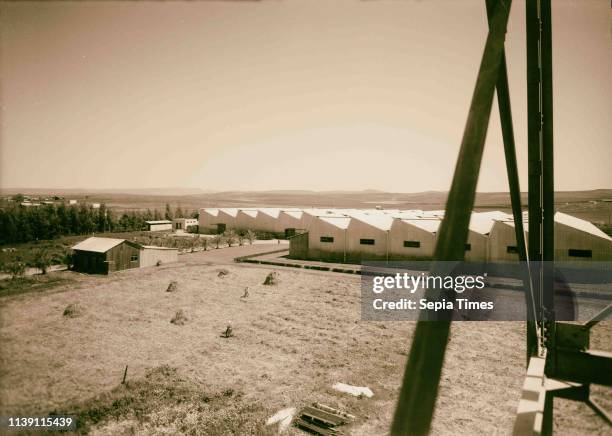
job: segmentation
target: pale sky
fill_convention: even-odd
[[[289,0],[256,2],[1,2],[1,76],[0,188],[117,188],[192,187],[219,190],[312,189],[317,190],[381,189],[398,193],[449,189],[487,30],[484,0],[328,1]],[[608,0],[555,0],[553,4],[554,117],[556,190],[612,188],[612,12]],[[511,96],[522,189],[527,189],[524,1],[513,1],[506,42]],[[482,191],[507,191],[507,183],[498,113],[494,105],[478,189]]]

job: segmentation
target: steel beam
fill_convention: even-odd
[[[531,271],[532,284],[538,310],[541,306],[541,266],[542,254],[541,249],[542,245],[541,236],[542,206],[541,189],[541,154],[540,137],[541,123],[540,100],[540,77],[539,56],[540,24],[537,0],[526,0],[526,43],[527,65],[527,130],[528,152],[528,205],[529,227],[529,247],[528,256],[532,266]]]
[[[542,203],[543,207],[542,238],[542,256],[543,260],[542,305],[550,324],[555,321],[554,293],[554,175],[553,146],[553,95],[552,72],[552,45],[551,0],[540,0],[540,15],[541,27],[540,50],[541,76],[541,100],[542,122],[541,136],[542,152]]]
[[[474,203],[477,182],[499,69],[503,50],[511,0],[497,0],[487,38],[478,74],[452,183],[446,205],[446,213],[441,225],[434,255],[434,274],[444,268],[435,261],[454,261],[463,260],[468,233],[468,227]],[[442,320],[429,322],[420,318],[415,331],[391,430],[391,435],[428,434],[431,425],[446,348],[450,332],[451,313],[445,312]]]
[[[505,53],[505,50],[501,56],[498,80],[496,85],[498,105],[504,148],[506,165],[511,201],[519,259],[523,264],[521,271],[527,311],[526,337],[527,341],[526,354],[527,364],[531,357],[538,354],[538,341],[535,321],[537,312],[530,275],[526,263],[528,259],[523,222],[520,186],[517,166],[516,151],[513,127]],[[493,0],[486,0],[487,18],[490,22],[495,4]]]

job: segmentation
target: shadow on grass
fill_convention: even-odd
[[[61,273],[54,273],[50,274],[41,274],[13,279],[8,278],[0,280],[0,298],[5,297],[28,293],[43,292],[57,287],[64,284],[74,282],[74,278],[69,277],[65,274]]]

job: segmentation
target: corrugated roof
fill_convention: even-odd
[[[418,210],[404,210],[398,212],[391,215],[393,218],[408,219],[412,219],[421,218],[422,216],[422,211]]]
[[[301,211],[288,211],[286,210],[282,212],[292,217],[297,219],[301,219],[303,214],[303,212]]]
[[[477,233],[485,235],[489,234],[496,220],[504,220],[509,218],[510,216],[504,212],[498,211],[489,211],[491,212],[473,213],[471,216],[469,227],[469,229]]]
[[[118,245],[126,241],[125,239],[105,238],[95,237],[91,237],[77,244],[72,247],[73,250],[86,251],[104,253]]]
[[[232,217],[236,217],[238,210],[237,208],[223,208],[219,209],[219,212],[222,212]]]
[[[612,238],[606,234],[592,223],[567,214],[561,212],[557,212],[554,217],[555,221],[561,224],[563,224],[585,232],[598,237],[608,240],[612,240]]]
[[[172,221],[166,220],[153,220],[149,221],[144,221],[148,224],[172,224]]]
[[[278,218],[279,215],[281,211],[279,208],[259,208],[258,211],[269,216],[273,218]]]
[[[208,214],[212,216],[218,216],[219,210],[220,209],[212,208],[204,208],[199,210],[202,212]]]
[[[347,217],[327,216],[319,216],[318,219],[341,229],[347,229],[350,223],[351,219],[351,218]]]
[[[441,223],[441,220],[433,218],[427,219],[429,218],[422,218],[418,219],[399,219],[401,221],[414,226],[422,229],[431,233],[436,233]]]
[[[258,213],[258,211],[256,210],[246,210],[242,209],[239,211],[253,218],[256,218]]]
[[[360,221],[374,227],[384,231],[389,231],[393,222],[393,217],[390,215],[379,213],[371,214],[367,213],[359,214],[355,213],[350,216],[358,221]]]

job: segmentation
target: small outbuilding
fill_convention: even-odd
[[[197,233],[198,225],[198,219],[192,218],[176,218],[172,220],[172,226],[174,231],[186,231],[195,230],[195,233]]]
[[[146,227],[148,231],[165,231],[172,230],[172,221],[168,220],[156,220],[152,221],[145,221]]]
[[[178,262],[178,250],[173,248],[145,246],[123,239],[91,237],[71,247],[74,255],[73,262],[73,269],[79,272],[95,274],[107,274],[111,272],[160,264]]]

